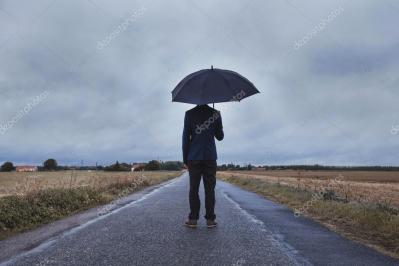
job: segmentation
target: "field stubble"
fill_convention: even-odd
[[[399,184],[395,176],[398,172],[379,182],[378,176],[372,179],[371,175],[383,175],[384,173],[369,172],[367,177],[351,171],[343,172],[324,172],[323,178],[318,171],[306,171],[306,173],[294,171],[284,171],[269,173],[272,171],[233,171],[231,172],[218,172],[218,177],[223,180],[240,186],[244,188],[255,192],[275,201],[288,206],[293,210],[295,215],[305,215],[320,222],[329,228],[349,238],[363,243],[391,256],[399,258]]]
[[[0,197],[0,239],[4,239],[13,235],[59,219],[90,208],[107,203],[125,196],[131,193],[148,186],[158,184],[178,176],[182,172],[176,171],[132,172],[71,171],[59,171],[55,172],[17,173],[0,173],[0,186],[2,193],[2,197]],[[99,211],[98,215],[102,215],[110,211],[105,207]]]
[[[308,171],[278,170],[276,171],[240,171],[218,172],[218,175],[223,176],[235,175],[244,178],[256,178],[271,183],[285,185],[313,192],[318,192],[322,191],[327,187],[332,190],[338,195],[348,201],[368,202],[389,205],[399,208],[399,172],[381,171]],[[339,181],[335,182],[338,177]]]
[[[95,189],[99,189],[106,188],[112,185],[131,183],[144,175],[148,181],[155,184],[160,180],[165,180],[165,178],[177,176],[179,172],[169,171],[163,171],[127,172],[116,172],[94,171],[84,171],[72,170],[70,171],[36,172],[4,172],[0,173],[0,197],[15,195],[25,195],[32,192],[49,189],[69,189],[85,187],[89,187]]]

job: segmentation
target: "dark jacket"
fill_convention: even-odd
[[[183,139],[182,143],[183,149],[183,162],[186,163],[191,160],[217,160],[217,155],[215,142],[215,138],[220,141],[224,138],[224,135],[221,116],[220,112],[206,105],[197,105],[196,107],[186,112],[184,122]]]

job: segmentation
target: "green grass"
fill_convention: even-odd
[[[355,239],[394,257],[399,258],[399,211],[391,206],[371,203],[347,202],[334,197],[334,190],[324,194],[317,194],[313,192],[273,183],[250,177],[229,176],[219,177],[222,180],[235,184],[245,189],[252,191],[289,207],[298,213],[313,218],[318,221],[327,225],[335,230],[351,239]]]
[[[36,227],[38,225],[47,223],[58,219],[79,211],[107,202],[107,198],[102,193],[98,193],[94,189],[88,188],[79,188],[75,189],[49,189],[30,194],[23,196],[8,196],[0,199],[0,238],[4,238],[15,233]]]

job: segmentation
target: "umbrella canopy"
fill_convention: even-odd
[[[245,98],[255,94],[259,92],[253,84],[247,79],[241,75],[233,71],[213,68],[200,70],[189,75],[179,82],[179,83],[172,92],[172,101],[202,105],[203,104],[216,103],[234,101],[240,101]]]

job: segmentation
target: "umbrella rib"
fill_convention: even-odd
[[[177,89],[175,93],[174,92],[175,90],[172,91],[172,98],[174,93],[176,96],[181,90],[184,86],[184,85],[193,79],[198,77],[198,75],[200,75],[202,71],[202,70],[195,72],[191,74],[185,78],[186,80],[183,79],[179,84],[178,83],[179,88],[174,88]]]
[[[203,84],[201,91],[201,98],[200,96],[201,100],[201,104],[202,103],[206,102],[204,100],[204,92],[206,85],[207,79],[205,76]]]
[[[227,86],[234,94],[234,96],[233,97],[237,95],[238,94],[232,87],[227,79],[220,73],[216,72],[219,76],[221,76],[223,80],[227,85]]]

